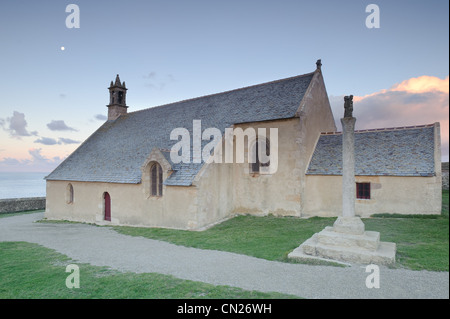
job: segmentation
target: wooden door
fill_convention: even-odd
[[[105,192],[104,195],[104,219],[108,221],[111,221],[111,199],[109,193]]]

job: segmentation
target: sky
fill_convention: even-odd
[[[322,60],[322,71],[337,127],[344,111],[343,96],[354,95],[354,114],[357,119],[356,129],[419,125],[441,122],[442,161],[449,161],[449,2],[442,0],[417,1],[413,0],[345,0],[339,1],[267,0],[182,0],[173,1],[133,0],[126,1],[44,0],[3,0],[0,8],[0,172],[50,172],[69,155],[105,121],[109,99],[108,86],[118,73],[126,83],[128,112],[303,74],[315,71],[317,58]],[[65,8],[74,3],[79,9],[78,21],[75,17],[76,12]],[[377,4],[379,11],[365,11],[369,4]],[[378,21],[379,27],[368,28],[372,25]],[[79,27],[69,27],[79,21]]]

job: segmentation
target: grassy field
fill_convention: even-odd
[[[145,228],[121,226],[112,227],[119,233],[135,236],[140,236],[148,238],[161,240],[188,247],[226,251],[252,256],[269,260],[287,261],[287,254],[297,247],[304,241],[325,227],[333,224],[335,218],[319,218],[301,219],[293,217],[280,217],[268,216],[264,217],[246,216],[237,216],[202,232],[177,230],[160,228]]]
[[[81,274],[81,289],[68,289],[65,285],[65,278],[69,275],[65,271],[65,266],[71,263],[68,258],[53,251],[35,244],[19,242],[0,242],[0,298],[116,298],[182,298],[287,298],[292,297],[276,293],[268,294],[183,280],[161,274],[145,274],[121,273],[110,269],[83,264],[79,264]],[[287,254],[315,233],[332,224],[336,218],[318,218],[302,219],[291,217],[273,217],[238,216],[205,231],[198,232],[151,228],[142,228],[118,226],[113,228],[120,233],[162,240],[185,246],[233,252],[270,260],[287,261]],[[444,190],[442,215],[428,216],[399,216],[386,214],[364,219],[366,229],[381,232],[381,241],[389,241],[397,243],[397,268],[403,267],[416,270],[449,271],[449,192]],[[7,214],[0,217],[12,216]]]
[[[268,216],[264,217],[246,216],[238,216],[204,231],[198,232],[153,228],[143,228],[119,226],[113,227],[116,231],[124,234],[161,240],[184,246],[233,252],[270,260],[287,261],[287,254],[315,233],[320,231],[326,226],[331,226],[337,218],[323,218],[315,217],[307,219],[301,219],[293,217],[280,217]],[[449,271],[449,192],[444,190],[442,215],[392,215],[386,214],[375,217],[363,219],[367,230],[377,231],[381,232],[381,240],[397,243],[397,268],[403,267],[415,270]]]
[[[276,293],[264,293],[225,286],[216,286],[204,283],[178,279],[171,276],[153,273],[139,274],[127,272],[123,273],[103,267],[77,263],[80,273],[80,288],[70,289],[66,287],[66,278],[71,274],[65,272],[67,265],[73,263],[67,257],[56,252],[36,244],[21,242],[0,242],[0,299],[63,299],[139,299],[143,298],[152,299],[273,299],[297,298],[293,296]]]

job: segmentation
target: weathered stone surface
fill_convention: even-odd
[[[359,235],[363,234],[365,230],[365,226],[361,219],[358,217],[347,217],[339,216],[333,225],[333,230],[338,233],[352,234]]]
[[[380,242],[380,248],[375,251],[364,250],[352,247],[333,247],[317,244],[316,249],[318,255],[326,258],[344,261],[349,262],[365,264],[369,264],[388,265],[395,264],[396,245],[393,243]]]
[[[9,213],[25,211],[38,210],[45,209],[46,205],[46,197],[33,197],[31,198],[22,198],[4,199],[0,199],[0,213]]]
[[[442,189],[445,190],[449,190],[449,162],[446,162],[441,164],[442,166],[442,170],[441,168],[442,174]]]
[[[374,251],[378,249],[380,238],[380,232],[369,231],[363,232],[365,234],[359,235],[340,233],[335,232],[332,227],[327,227],[323,230],[317,234],[317,242],[320,244],[330,246],[355,247]]]
[[[321,232],[315,234],[296,249],[289,254],[287,258],[300,260],[309,259],[314,259],[364,264],[392,265],[395,264],[396,247],[395,243],[379,242],[379,233],[375,232],[367,232],[363,235],[352,235],[333,232],[330,226]],[[332,242],[334,238],[335,242]]]
[[[344,217],[355,217],[355,211],[356,188],[355,179],[355,168],[354,139],[355,141],[354,132],[356,118],[350,117],[346,117],[341,119],[343,131],[342,154],[343,152],[342,185],[342,193],[343,197],[342,206],[343,210],[342,213]]]

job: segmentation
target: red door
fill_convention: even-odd
[[[111,201],[109,193],[105,192],[104,195],[104,207],[105,211],[104,212],[105,214],[104,219],[108,221],[111,221]]]

